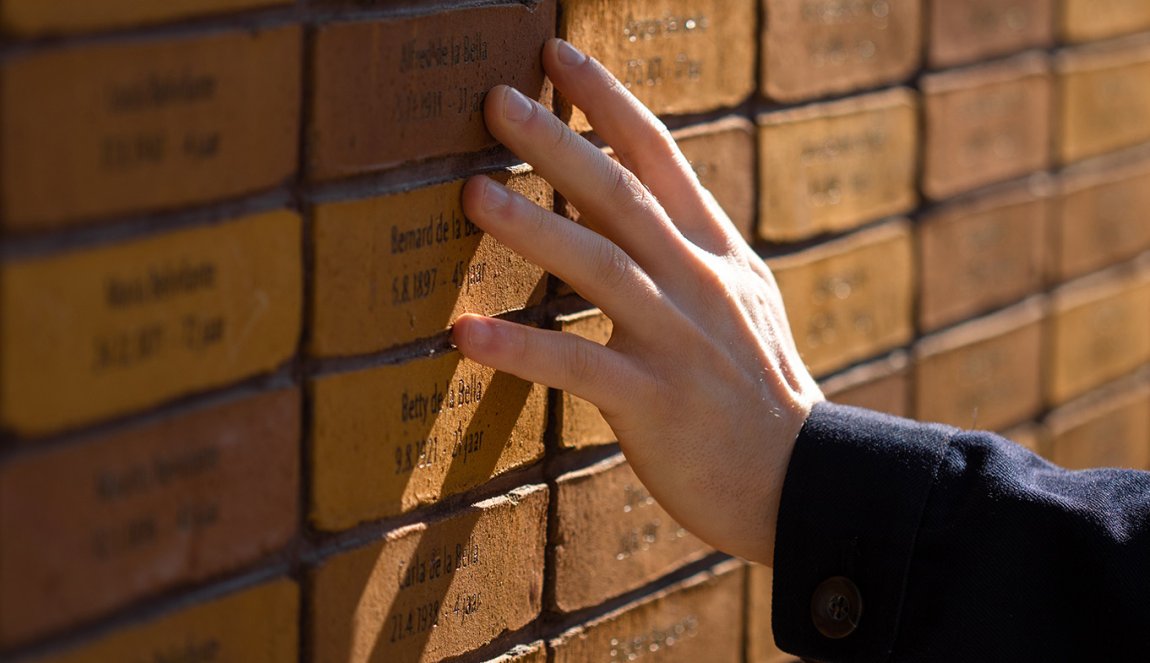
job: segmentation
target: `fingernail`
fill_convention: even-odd
[[[473,348],[483,349],[491,345],[493,337],[493,332],[489,324],[486,320],[478,319],[472,319],[467,326],[468,334],[468,343]]]
[[[557,51],[558,61],[565,66],[573,66],[581,64],[586,61],[587,56],[578,50],[568,42],[564,40],[559,40]]]
[[[507,119],[514,122],[522,122],[529,118],[534,111],[532,103],[521,93],[511,87],[505,96],[504,109],[504,114]]]
[[[490,211],[498,210],[507,204],[509,200],[509,195],[507,191],[503,186],[496,182],[489,180],[485,183],[483,195],[483,206],[485,210]]]

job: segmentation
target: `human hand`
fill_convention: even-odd
[[[586,114],[595,131],[613,148],[622,165],[573,132],[546,109],[505,85],[488,93],[484,109],[488,130],[544,177],[581,212],[579,224],[542,209],[484,176],[472,178],[463,189],[463,206],[470,219],[495,238],[568,283],[612,319],[614,332],[605,347],[572,335],[471,315],[461,316],[454,328],[454,341],[466,357],[525,379],[570,392],[597,405],[616,434],[625,457],[653,496],[683,526],[718,549],[755,561],[771,564],[779,497],[794,442],[813,405],[824,398],[795,350],[778,287],[769,269],[747,246],[723,211],[700,183],[663,125],[603,67],[559,39],[544,45],[543,66],[556,87]]]

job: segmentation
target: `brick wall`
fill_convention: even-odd
[[[451,351],[445,331],[458,313],[477,310],[606,341],[611,323],[535,267],[481,234],[459,211],[461,178],[488,172],[545,206],[576,213],[483,131],[479,104],[490,85],[509,81],[585,131],[585,118],[554,95],[537,62],[540,44],[557,33],[599,57],[671,126],[699,174],[776,271],[802,352],[832,398],[905,415],[997,430],[1067,466],[1150,467],[1150,48],[1150,4],[1137,0],[465,0],[310,0],[0,0],[0,626],[0,659],[31,662],[512,661],[782,661],[769,634],[770,572],[720,555],[676,525],[639,484],[598,413],[585,402],[484,369]]]

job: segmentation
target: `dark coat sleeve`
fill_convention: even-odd
[[[816,406],[797,440],[782,492],[774,558],[772,621],[776,642],[785,651],[818,661],[1047,661],[1150,660],[1150,473],[1109,469],[1073,471],[1063,469],[996,435],[916,422],[826,402]]]

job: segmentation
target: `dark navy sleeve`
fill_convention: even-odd
[[[816,661],[979,661],[1150,660],[1150,472],[1110,470],[1067,471],[996,435],[916,422],[826,402],[815,407],[798,438],[783,486],[775,545],[772,620],[776,643],[785,651]]]

